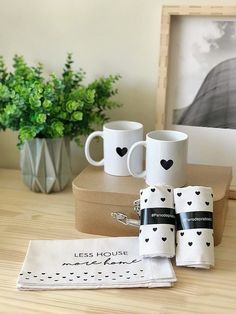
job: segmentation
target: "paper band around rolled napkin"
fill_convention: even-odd
[[[17,282],[17,288],[21,290],[69,289],[89,289],[104,288],[159,287],[170,287],[176,279],[172,266],[169,260],[165,258],[144,259],[138,255],[138,237],[116,237],[114,238],[82,239],[78,240],[34,240],[30,242],[25,260]]]
[[[175,225],[175,210],[172,208],[164,208],[158,207],[160,208],[145,208],[141,210],[140,225],[157,224],[166,224]]]
[[[173,188],[166,185],[160,185],[156,186],[151,186],[140,191],[140,197],[141,221],[139,239],[139,252],[142,257],[152,257],[156,256],[163,257],[173,257],[175,254],[175,216],[174,203]]]
[[[177,214],[176,215],[176,228],[178,232],[178,230],[195,229],[203,228],[206,229],[213,229],[213,213],[208,211],[194,211],[192,212],[184,212]]]
[[[183,266],[205,268],[210,268],[210,266],[214,266],[214,249],[213,226],[213,193],[211,187],[193,186],[174,189],[174,195],[176,215],[176,224],[177,228],[176,237],[176,266]]]

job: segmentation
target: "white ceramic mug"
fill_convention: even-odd
[[[130,148],[134,143],[143,139],[143,126],[141,123],[130,121],[115,121],[107,123],[103,126],[103,131],[96,131],[89,135],[85,144],[85,154],[87,159],[89,163],[95,166],[104,166],[104,171],[109,174],[117,176],[129,176],[130,174],[127,167],[127,158],[128,152]],[[100,161],[96,161],[91,158],[89,149],[91,141],[98,136],[103,137],[103,148],[104,158]],[[142,171],[142,165],[143,153],[141,147],[135,156],[137,157],[133,161],[133,168],[138,172]]]
[[[175,187],[181,187],[186,184],[187,176],[187,152],[188,136],[184,133],[176,131],[166,130],[158,130],[150,132],[146,136],[146,141],[141,141],[134,144],[129,151],[127,160],[127,164],[129,171],[132,176],[145,178],[147,184],[150,185],[166,184]],[[134,170],[132,161],[135,159],[135,153],[133,157],[132,156],[135,150],[141,146],[146,147],[146,170],[142,172],[138,172]]]

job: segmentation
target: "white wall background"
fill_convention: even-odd
[[[22,54],[29,63],[43,62],[47,71],[60,72],[67,52],[72,52],[76,61],[75,65],[83,68],[87,73],[87,81],[92,80],[101,75],[120,73],[123,77],[118,85],[119,94],[115,99],[123,104],[123,108],[111,111],[110,117],[114,120],[121,119],[137,120],[144,124],[146,133],[155,127],[156,93],[158,73],[161,7],[165,5],[195,4],[202,5],[231,5],[236,4],[236,0],[226,1],[213,1],[209,0],[195,1],[120,0],[8,0],[0,0],[0,53],[10,66],[14,53]],[[17,134],[10,131],[0,133],[0,167],[13,168],[19,168],[19,152],[16,147]],[[83,150],[72,143],[72,169],[76,174],[86,165]],[[99,147],[95,145],[98,158],[100,154]]]

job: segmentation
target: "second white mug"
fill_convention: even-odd
[[[187,176],[187,151],[188,137],[185,133],[169,130],[159,130],[150,132],[146,136],[146,141],[140,141],[136,143],[130,148],[127,159],[127,164],[129,171],[132,176],[145,178],[147,185],[153,185],[166,184],[175,187],[181,187],[186,184]],[[146,170],[139,172],[135,171],[133,164],[133,160],[135,160],[135,150],[140,149],[140,145],[146,147]]]

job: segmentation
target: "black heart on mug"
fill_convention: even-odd
[[[126,147],[120,148],[121,147],[117,147],[116,150],[117,154],[121,157],[125,156],[128,150]]]
[[[166,170],[170,169],[171,168],[173,164],[173,160],[169,159],[171,160],[166,160],[162,159],[160,162],[161,166]]]

